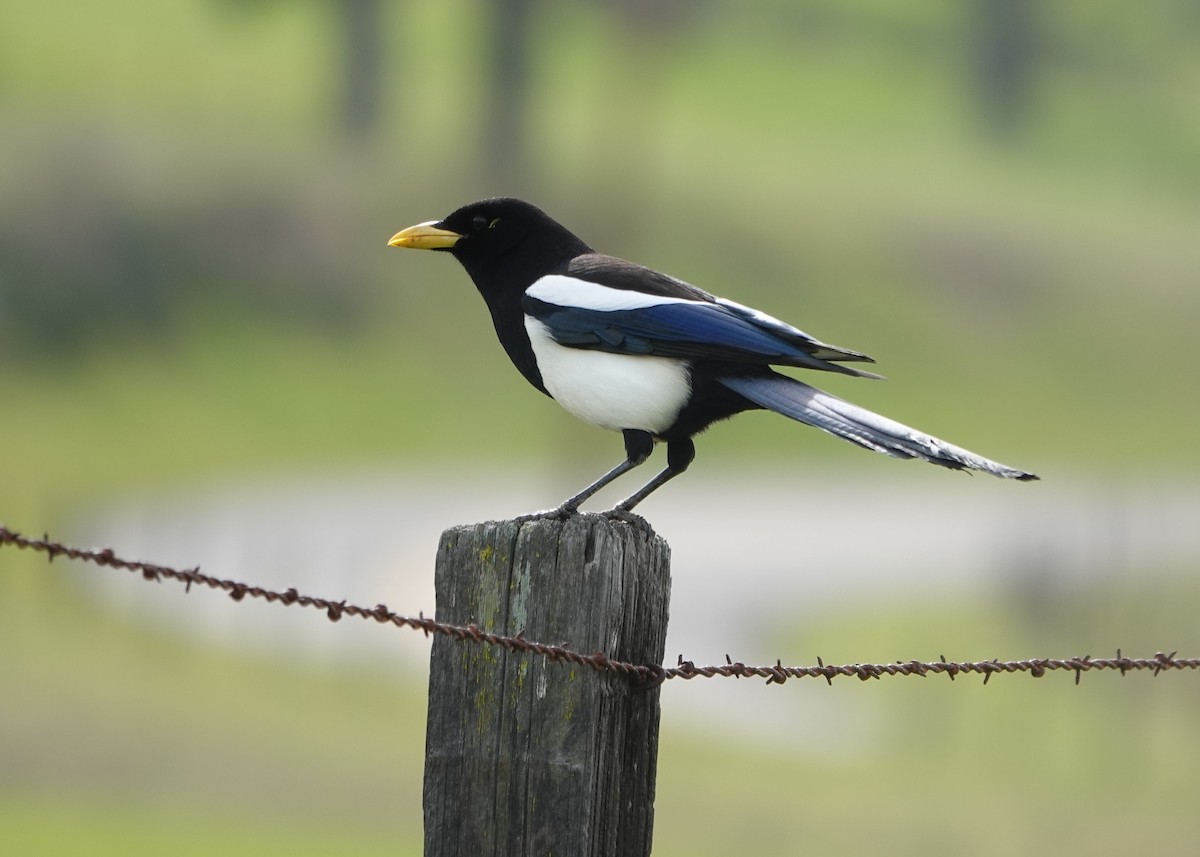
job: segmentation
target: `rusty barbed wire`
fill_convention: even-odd
[[[522,633],[510,636],[484,631],[474,624],[460,626],[439,622],[420,613],[415,618],[397,614],[381,603],[372,608],[301,594],[294,588],[278,591],[203,574],[198,567],[177,569],[157,564],[119,558],[112,549],[80,549],[52,541],[48,536],[29,538],[0,525],[0,544],[45,554],[50,562],[59,557],[140,573],[144,581],[179,580],[189,593],[193,584],[226,592],[235,602],[250,597],[288,606],[295,605],[322,610],[334,623],[347,616],[421,630],[427,636],[437,633],[463,642],[491,645],[513,652],[541,655],[549,660],[623,675],[644,686],[656,686],[667,680],[724,677],[766,679],[766,684],[781,684],[793,678],[823,678],[831,685],[834,678],[853,676],[865,681],[890,676],[923,676],[943,674],[953,680],[960,674],[982,674],[985,685],[995,673],[1027,673],[1036,679],[1055,671],[1074,672],[1076,685],[1085,671],[1151,671],[1155,676],[1166,670],[1200,670],[1200,658],[1177,658],[1177,652],[1158,652],[1147,658],[1128,658],[1118,648],[1114,658],[1093,658],[1088,655],[1063,659],[994,660],[970,662],[916,661],[864,664],[826,665],[820,657],[816,666],[784,666],[780,660],[770,666],[749,666],[726,657],[726,664],[700,667],[680,656],[673,668],[612,660],[601,651],[586,655],[561,646],[527,640]]]

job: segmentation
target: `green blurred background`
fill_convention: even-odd
[[[415,502],[443,490],[452,513],[420,526],[384,519],[375,528],[417,548],[396,572],[427,581],[440,527],[515,512],[509,481],[546,506],[616,461],[620,445],[543,403],[507,365],[465,274],[446,257],[388,250],[392,232],[498,192],[533,199],[600,249],[658,267],[879,359],[887,384],[829,380],[831,391],[1045,477],[1035,486],[960,479],[866,454],[780,419],[745,417],[702,438],[696,472],[645,506],[674,546],[677,591],[689,575],[688,529],[719,530],[730,502],[754,519],[755,477],[768,487],[773,514],[842,484],[905,508],[929,500],[1000,510],[1022,522],[974,548],[1005,554],[997,575],[960,588],[927,585],[888,599],[851,587],[787,607],[755,564],[786,564],[801,587],[830,572],[805,557],[839,535],[797,516],[794,555],[740,553],[745,565],[704,584],[748,591],[764,612],[735,657],[750,662],[1061,656],[1200,652],[1194,518],[1200,486],[1200,336],[1200,7],[1196,3],[767,1],[757,3],[306,0],[47,0],[0,5],[0,519],[12,528],[193,565],[189,544],[221,541],[220,514],[193,515],[187,503],[251,484],[283,485],[267,498],[372,474]],[[105,591],[152,588],[112,573],[43,563],[4,549],[0,562],[0,851],[16,854],[420,854],[425,671],[419,658],[389,659],[384,643],[358,658],[319,656],[345,629],[310,618],[306,653],[218,639],[136,619]],[[808,684],[666,688],[654,853],[1192,854],[1200,831],[1196,676],[1067,678]],[[857,513],[853,496],[842,506],[856,533],[836,548],[850,555],[887,527],[887,507]],[[331,551],[314,594],[347,597],[355,563]],[[1192,551],[1120,551],[1130,518],[1154,538]],[[227,627],[256,623],[246,607],[196,592],[182,610],[209,599]],[[173,542],[144,510],[170,507],[194,532]],[[287,551],[292,532],[285,525],[252,541],[260,557]],[[718,624],[700,662],[723,657],[719,616],[681,617],[677,600],[672,620]],[[212,574],[260,579],[236,551]],[[692,482],[716,499],[674,520]],[[1083,508],[1065,560],[1057,522]],[[720,484],[737,473],[751,488],[721,500]],[[921,528],[953,538],[954,523],[926,517]],[[919,558],[931,569],[951,563],[934,548]],[[137,541],[121,515],[156,533]],[[401,613],[433,608],[386,599]]]

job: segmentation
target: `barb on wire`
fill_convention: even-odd
[[[1200,670],[1200,658],[1178,658],[1176,652],[1159,652],[1148,658],[1125,658],[1119,648],[1113,658],[1074,657],[1065,659],[993,660],[974,662],[948,662],[943,655],[937,662],[899,661],[891,663],[827,665],[818,657],[816,666],[784,666],[780,660],[769,666],[749,666],[726,657],[726,664],[700,667],[680,656],[675,667],[629,663],[608,658],[602,651],[586,655],[563,647],[527,640],[522,633],[510,636],[484,631],[474,624],[460,626],[439,622],[420,613],[414,618],[397,614],[381,603],[372,608],[301,594],[292,587],[282,592],[203,574],[198,567],[182,569],[118,558],[111,549],[88,550],[71,547],[51,540],[46,534],[41,539],[26,537],[0,524],[0,544],[45,554],[50,562],[61,557],[139,573],[145,581],[175,580],[185,583],[185,592],[197,585],[226,592],[236,602],[248,597],[286,605],[296,605],[321,610],[335,623],[345,615],[420,630],[426,635],[439,634],[462,641],[499,647],[508,651],[540,655],[552,661],[584,666],[600,672],[615,672],[644,685],[656,686],[667,680],[724,677],[766,679],[766,684],[781,684],[792,678],[823,678],[831,685],[834,678],[854,676],[864,681],[889,676],[920,676],[943,674],[952,679],[961,674],[982,674],[985,684],[996,673],[1027,673],[1037,679],[1052,671],[1074,672],[1077,685],[1083,672],[1117,670],[1122,676],[1131,671],[1151,671],[1154,676],[1165,670]]]

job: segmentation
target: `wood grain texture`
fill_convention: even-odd
[[[659,720],[659,688],[641,689],[625,678],[535,656],[438,637],[432,647],[424,797],[426,856],[458,855],[642,855],[650,852]],[[436,566],[437,620],[513,635],[523,631],[527,638],[639,663],[663,663],[670,584],[668,545],[651,531],[597,515],[578,515],[570,519],[497,522],[457,527],[442,534]]]

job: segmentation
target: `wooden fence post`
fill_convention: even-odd
[[[533,655],[436,636],[432,649],[424,789],[425,857],[537,855],[560,857],[619,857],[650,854],[659,724],[659,688],[639,688],[627,678]],[[442,534],[436,565],[437,620],[512,636],[522,632],[529,639],[636,663],[663,663],[669,595],[669,549],[665,541],[648,530],[595,515],[579,515],[567,520],[506,521],[457,527]]]

